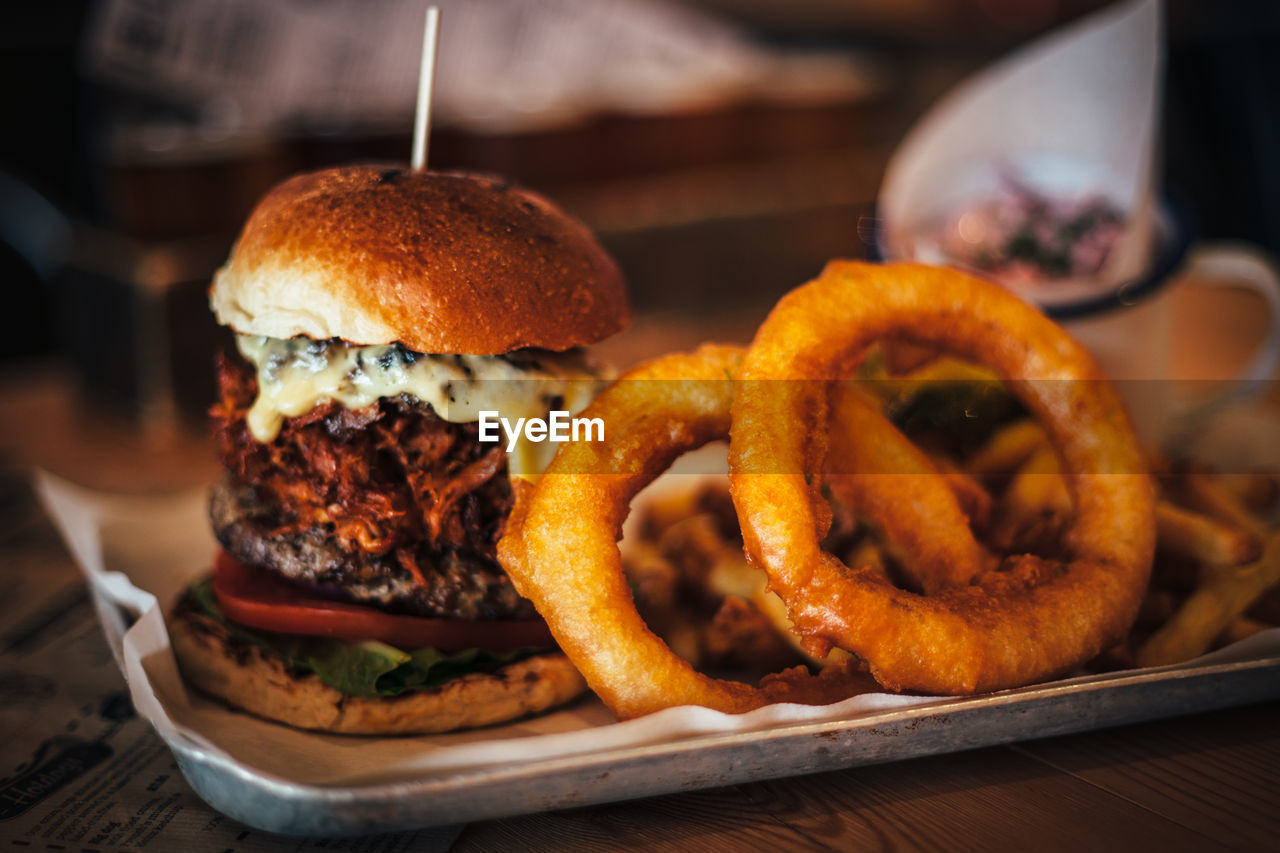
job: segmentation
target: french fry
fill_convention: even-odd
[[[1191,659],[1221,644],[1233,643],[1280,624],[1280,530],[1269,527],[1260,514],[1280,505],[1280,476],[1274,472],[1215,474],[1193,463],[1161,479],[1162,496],[1156,507],[1158,556],[1151,583],[1129,637],[1094,662],[1106,668],[1167,665]],[[1043,430],[1036,421],[1024,418],[997,429],[961,466],[944,456],[931,456],[934,468],[944,477],[985,544],[998,553],[1061,547],[1061,532],[1073,513],[1072,496]],[[651,511],[648,529],[659,545],[639,559],[641,582],[656,586],[660,597],[670,583],[665,571],[699,581],[724,600],[709,630],[698,634],[700,648],[741,645],[757,624],[770,624],[780,639],[814,665],[825,666],[850,657],[837,648],[822,660],[807,654],[794,632],[784,603],[768,589],[765,575],[750,565],[724,528],[714,523],[721,513],[705,499],[675,499]],[[869,569],[895,584],[896,547],[858,520],[857,508],[832,503],[843,522],[825,545],[855,571]],[[914,393],[931,381],[986,381],[993,378],[963,361],[940,356],[899,377],[888,376],[881,365],[863,377],[878,395],[894,399]],[[1004,492],[993,499],[990,477],[1009,474]],[[694,645],[693,639],[677,637],[672,645]]]
[[[1265,537],[1263,556],[1258,561],[1220,572],[1189,596],[1171,619],[1148,639],[1137,652],[1136,661],[1139,666],[1160,666],[1180,662],[1199,656],[1210,648],[1214,640],[1251,606],[1255,600],[1280,580],[1280,530]]]
[[[886,350],[884,359],[875,366],[868,365],[861,378],[867,381],[867,389],[876,397],[886,401],[895,400],[901,403],[932,384],[965,382],[972,383],[997,383],[999,380],[995,373],[982,366],[948,355],[929,358],[921,364],[901,372],[895,350]]]
[[[1224,489],[1233,495],[1254,513],[1265,512],[1274,508],[1280,498],[1280,475],[1273,471],[1256,471],[1245,473],[1226,473],[1217,475],[1216,479]]]
[[[888,579],[888,572],[883,551],[869,538],[863,537],[845,557],[845,564],[852,568],[869,568]]]
[[[1239,497],[1228,489],[1215,477],[1206,473],[1194,471],[1185,475],[1182,481],[1183,492],[1187,503],[1192,507],[1222,521],[1226,522],[1258,537],[1264,536],[1266,532],[1265,524],[1253,514]]]
[[[999,429],[990,436],[985,445],[972,455],[964,467],[968,472],[978,477],[1014,472],[1028,460],[1033,453],[1047,445],[1047,439],[1041,426],[1034,420],[1026,419],[1014,422]]]
[[[1231,567],[1259,559],[1262,549],[1261,540],[1256,536],[1245,533],[1206,515],[1176,506],[1165,500],[1157,502],[1156,515],[1158,545],[1162,552],[1191,559],[1212,568]]]
[[[1021,550],[1017,546],[1026,544],[1029,538],[1056,532],[1070,515],[1072,508],[1070,494],[1061,475],[1057,459],[1048,445],[1033,452],[1018,472],[1002,497],[1000,511],[992,524],[991,539],[1002,550]]]
[[[942,455],[935,455],[930,458],[946,481],[959,503],[963,512],[968,516],[973,527],[980,530],[986,528],[989,524],[993,501],[991,494],[975,476],[959,468],[954,462]]]
[[[903,374],[902,379],[915,383],[980,382],[999,382],[999,377],[990,369],[950,355],[941,355]]]
[[[665,630],[654,628],[655,632],[661,636],[675,654],[696,667],[702,665],[702,636],[703,626],[690,622],[679,621],[667,626]]]
[[[716,563],[707,579],[709,588],[727,596],[738,597],[750,601],[768,621],[779,636],[798,653],[815,666],[824,667],[849,658],[849,653],[835,647],[823,658],[817,658],[805,651],[799,638],[795,633],[785,605],[779,597],[768,589],[766,574],[748,563],[741,552],[727,553]]]
[[[740,553],[735,555],[726,551],[712,568],[706,579],[707,588],[716,594],[727,597],[737,597],[747,600],[753,600],[761,589],[766,586],[767,579],[763,572],[750,565]]]
[[[1244,615],[1233,620],[1217,639],[1218,645],[1226,645],[1246,639],[1256,634],[1273,627]]]

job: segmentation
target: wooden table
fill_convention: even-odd
[[[995,748],[577,810],[478,823],[467,827],[450,850],[537,849],[553,850],[624,849],[715,850],[773,849],[922,850],[1145,850],[1280,849],[1280,732],[1276,725],[1280,704],[1270,704]]]
[[[1108,730],[856,769],[473,824],[430,837],[443,850],[557,850],[924,849],[1145,850],[1280,849],[1280,702]],[[204,441],[189,433],[143,436],[118,417],[77,414],[67,372],[48,366],[0,380],[0,455],[3,465],[0,537],[3,548],[0,588],[20,572],[44,571],[52,583],[76,583],[73,561],[26,491],[23,477],[36,464],[98,487],[156,491],[207,481],[215,470]],[[315,840],[291,848],[280,839],[247,829],[237,835],[236,850],[319,849]],[[408,849],[408,840],[387,837],[355,849]],[[0,822],[0,850],[7,850],[5,823]],[[658,335],[651,345],[664,349],[671,341]],[[166,784],[185,786],[180,777]]]

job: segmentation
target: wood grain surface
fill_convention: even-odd
[[[1280,706],[1268,704],[1111,730],[882,765],[562,812],[491,821],[466,827],[451,851],[510,849],[584,851],[593,850],[1147,850],[1280,849],[1280,738],[1275,723]]]

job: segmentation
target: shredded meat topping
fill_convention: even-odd
[[[265,522],[270,536],[282,536],[324,528],[334,543],[347,552],[391,557],[419,582],[431,567],[420,565],[422,550],[440,552],[467,551],[492,559],[513,501],[502,444],[487,445],[477,442],[477,424],[450,424],[414,398],[383,399],[371,406],[352,412],[335,403],[320,404],[302,416],[286,419],[276,438],[265,444],[253,438],[244,419],[258,392],[255,372],[245,361],[223,354],[218,363],[220,400],[211,408],[214,438],[223,464],[233,480],[254,486],[261,506],[272,508]]]

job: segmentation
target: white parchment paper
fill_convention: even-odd
[[[560,711],[501,726],[454,734],[387,738],[329,735],[300,731],[236,712],[185,689],[172,655],[162,613],[187,582],[208,569],[216,546],[208,527],[202,491],[159,498],[124,497],[87,491],[48,474],[39,474],[35,483],[37,492],[87,578],[110,645],[125,674],[135,707],[169,743],[186,741],[250,774],[298,785],[359,786],[428,778],[467,770],[568,757],[619,748],[671,742],[719,733],[758,731],[790,723],[849,720],[866,713],[929,703],[931,698],[868,693],[824,708],[782,704],[735,716],[697,707],[676,708],[619,724],[598,701],[588,698]],[[1280,629],[1214,654],[1213,659],[1246,659],[1280,652]]]
[[[110,644],[124,672],[138,713],[147,717],[166,740],[185,739],[230,760],[248,772],[302,784],[338,785],[373,784],[479,767],[568,756],[612,748],[673,741],[711,733],[759,730],[783,723],[846,718],[862,712],[922,703],[928,699],[874,694],[821,708],[781,704],[736,717],[701,708],[679,708],[620,724],[596,699],[582,700],[562,710],[502,726],[444,735],[384,738],[317,734],[300,731],[230,710],[186,688],[178,672],[163,620],[163,608],[169,606],[188,582],[208,570],[217,546],[209,530],[202,491],[161,498],[124,497],[87,491],[50,475],[39,475],[36,490],[87,577]]]

